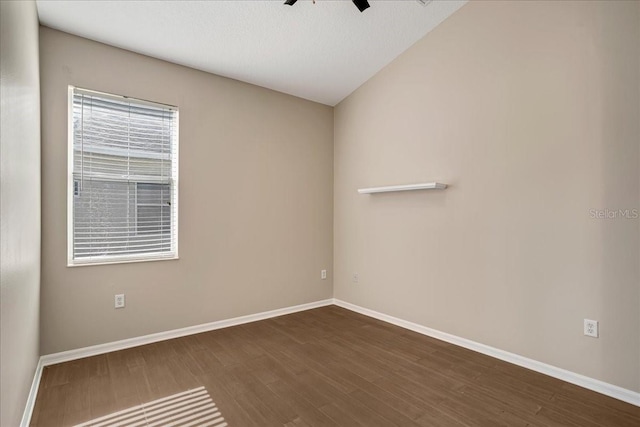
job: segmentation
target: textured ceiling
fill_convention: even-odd
[[[97,1],[56,1],[38,0],[37,4],[40,21],[43,25],[139,53],[261,86],[332,106],[336,104],[463,5],[465,1],[435,1],[425,6],[414,0],[370,1],[371,7],[362,13],[349,0],[300,0],[293,6],[284,6],[284,0],[252,1]]]

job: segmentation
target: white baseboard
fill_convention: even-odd
[[[334,298],[334,304],[349,310],[431,337],[475,351],[544,374],[634,405],[640,407],[640,393],[617,386],[528,358],[453,335],[365,308]]]
[[[20,425],[20,427],[28,427],[30,423],[34,407],[40,384],[42,373],[43,368],[42,357],[40,357],[37,364],[32,383],[28,396],[23,415]]]
[[[318,301],[254,314],[228,319],[162,332],[117,341],[41,356],[41,362],[42,366],[46,366],[106,353],[185,336],[248,323],[320,307],[334,304],[332,299]]]

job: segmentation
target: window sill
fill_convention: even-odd
[[[79,267],[85,267],[102,265],[119,264],[146,262],[166,261],[179,260],[179,255],[169,257],[137,258],[129,258],[117,259],[94,261],[82,261],[73,263],[68,261],[67,266],[72,268]]]

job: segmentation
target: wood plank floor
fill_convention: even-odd
[[[269,426],[563,426],[640,426],[640,408],[526,369],[333,306],[329,306],[267,320],[162,342],[46,367],[44,371],[32,419],[32,426],[63,426],[79,424],[131,407],[204,386],[230,427]]]

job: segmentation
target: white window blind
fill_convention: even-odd
[[[174,107],[70,87],[70,101],[69,254],[69,265],[173,258],[177,257],[178,171],[178,110]]]

